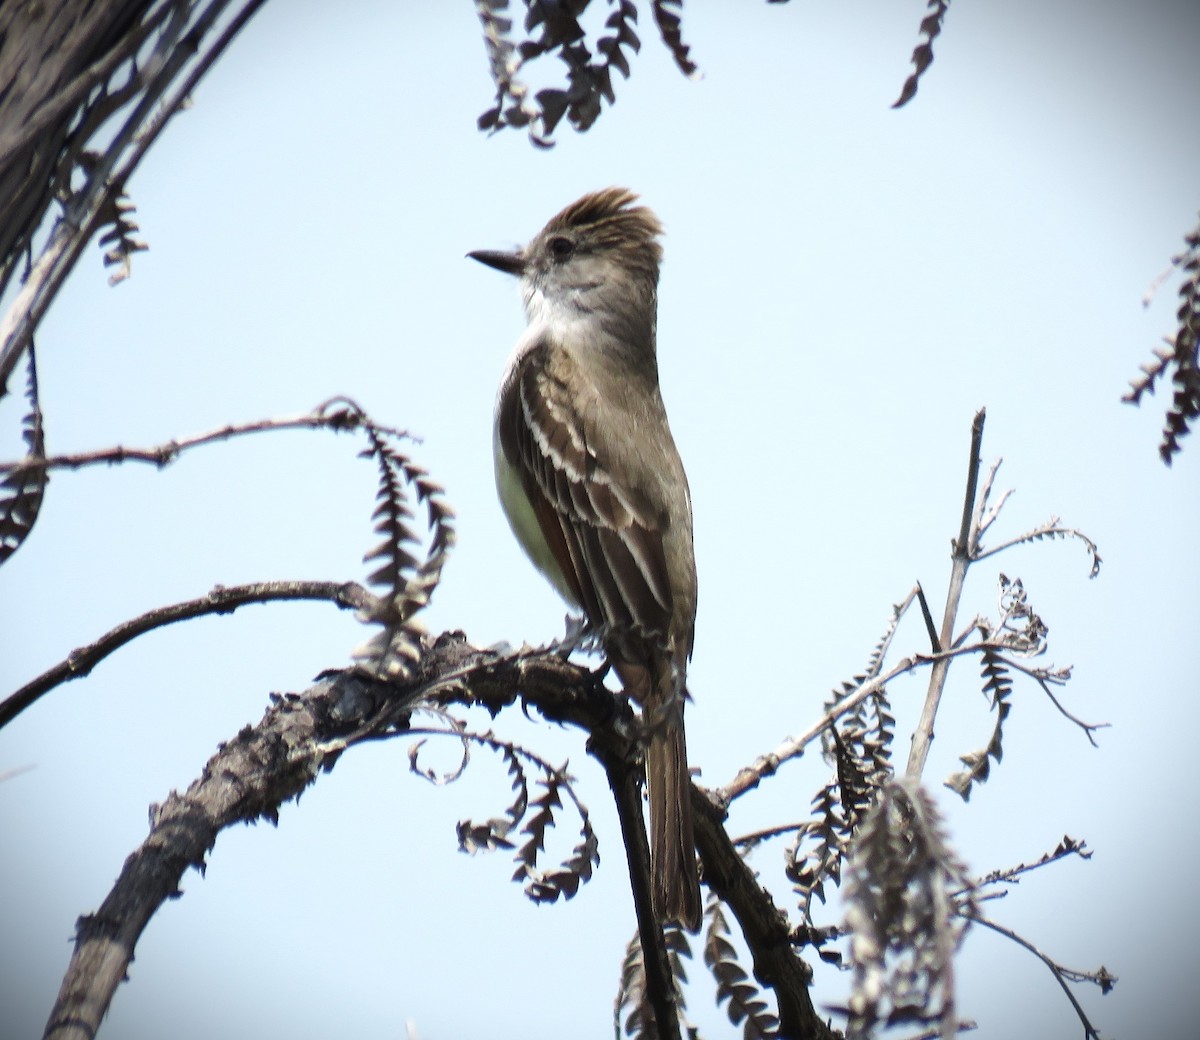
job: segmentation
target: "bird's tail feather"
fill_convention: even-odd
[[[685,735],[680,704],[678,717],[666,720],[652,731],[647,750],[646,770],[649,802],[652,888],[656,914],[662,923],[676,922],[694,933],[700,926],[701,905],[690,804],[690,783],[687,762]]]

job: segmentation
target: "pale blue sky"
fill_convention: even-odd
[[[701,591],[688,732],[692,763],[712,785],[815,719],[828,689],[861,668],[894,603],[919,579],[940,606],[959,514],[971,414],[988,406],[984,459],[1005,458],[999,485],[1017,487],[993,541],[1058,515],[1097,539],[1106,564],[1095,582],[1079,545],[1037,545],[976,568],[961,617],[994,610],[996,571],[1021,576],[1050,631],[1050,659],[1076,668],[1064,699],[1081,717],[1112,722],[1095,751],[1030,685],[1018,683],[1001,766],[965,807],[939,783],[991,730],[974,663],[955,667],[928,774],[960,855],[979,874],[1050,850],[1064,832],[1087,840],[1096,856],[1034,875],[991,911],[1072,968],[1107,967],[1122,978],[1113,995],[1079,994],[1106,1036],[1177,1037],[1192,1024],[1197,955],[1193,876],[1200,830],[1188,744],[1200,723],[1195,672],[1199,442],[1168,472],[1156,456],[1162,397],[1135,411],[1118,397],[1173,319],[1175,282],[1144,312],[1140,296],[1194,224],[1197,206],[1200,8],[1189,2],[978,1],[954,6],[917,100],[892,112],[925,4],[869,1],[855,5],[688,4],[684,30],[705,78],[681,78],[645,16],[633,76],[593,129],[544,154],[514,132],[486,139],[473,126],[493,94],[472,5],[274,3],[263,10],[154,149],[131,186],[149,253],[136,256],[132,280],[111,290],[91,249],[38,336],[50,451],[151,444],[236,421],[305,410],[337,392],[355,396],[376,418],[422,435],[413,456],[443,483],[459,515],[459,543],[426,621],[431,629],[462,628],[475,643],[545,641],[561,633],[564,608],[519,553],[493,496],[490,410],[503,363],[524,322],[512,282],[463,258],[467,250],[515,245],[581,192],[616,183],[636,189],[667,225],[658,328],[663,391],[692,485]],[[509,859],[458,854],[454,822],[497,813],[509,793],[502,767],[479,755],[462,784],[438,791],[409,775],[404,745],[356,749],[271,827],[233,830],[149,926],[105,1028],[127,1038],[402,1036],[410,1018],[421,1038],[608,1036],[619,965],[632,925],[624,861],[605,785],[579,736],[510,719],[499,725],[574,769],[601,836],[599,876],[568,906],[533,907],[509,881]],[[146,828],[146,806],[194,779],[218,742],[261,716],[268,691],[303,689],[320,669],[341,665],[365,633],[332,607],[272,605],[151,634],[0,731],[0,769],[35,767],[0,786],[0,1005],[5,1038],[38,1034],[58,988],[76,915],[95,909]],[[126,618],[222,584],[276,578],[362,579],[375,478],[351,439],[294,432],[209,448],[171,466],[55,474],[35,535],[0,572],[5,692]],[[979,1021],[978,1038],[1076,1036],[1081,1031],[1052,977],[1032,957],[992,934],[972,934],[961,957],[962,1013]],[[790,766],[734,812],[733,831],[800,818],[829,769],[814,755]],[[700,982],[689,1011],[708,1039],[735,1034]],[[924,678],[893,687],[902,753],[924,688]],[[791,905],[774,849],[757,858],[779,902]],[[900,656],[926,647],[915,622],[896,641]],[[826,972],[817,997],[837,1001],[848,979]]]

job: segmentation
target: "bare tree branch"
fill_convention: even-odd
[[[407,732],[411,712],[420,705],[480,704],[496,712],[520,699],[550,720],[580,727],[589,733],[588,750],[604,767],[618,801],[626,840],[631,842],[630,870],[644,901],[649,888],[649,860],[637,784],[641,768],[636,719],[630,706],[606,689],[598,675],[546,650],[502,655],[469,646],[460,634],[448,634],[429,642],[408,683],[384,683],[353,671],[327,674],[307,692],[276,699],[258,726],[246,728],[217,752],[192,787],[152,811],[151,834],[129,860],[98,913],[81,918],[73,956],[46,1031],[55,1038],[91,1037],[129,963],[140,934],[158,906],[176,894],[185,869],[201,865],[221,830],[237,822],[276,818],[281,804],[297,795],[350,746]],[[733,908],[753,955],[757,978],[774,988],[780,1005],[781,1036],[833,1040],[807,996],[811,971],[790,947],[788,921],[759,885],[723,829],[720,811],[693,785],[692,798],[705,882]],[[648,986],[658,986],[666,1001],[655,1008],[662,1024],[675,1020],[673,984],[659,937],[647,962]]]
[[[760,756],[750,765],[742,768],[728,784],[711,792],[718,803],[726,806],[739,797],[758,786],[762,780],[774,775],[782,764],[803,754],[806,747],[821,736],[835,722],[870,697],[880,693],[893,679],[921,668],[962,656],[980,653],[987,644],[978,642],[966,645],[960,645],[942,653],[913,655],[900,661],[884,675],[861,684],[827,710],[820,719],[799,735],[787,739],[772,751]]]
[[[49,456],[12,462],[0,462],[0,474],[37,467],[47,470],[77,470],[96,465],[114,465],[129,462],[147,463],[163,469],[188,450],[250,434],[296,429],[328,429],[340,432],[360,429],[364,426],[365,412],[350,398],[335,397],[319,405],[309,412],[287,417],[269,418],[242,423],[231,423],[216,429],[176,439],[151,447],[127,447],[120,445],[88,452]],[[374,428],[398,438],[416,440],[405,431],[371,422]]]
[[[753,957],[754,976],[760,983],[773,989],[779,1007],[780,1037],[810,1040],[833,1040],[837,1035],[813,1007],[810,995],[812,969],[795,953],[787,918],[759,883],[755,874],[738,852],[724,828],[724,814],[693,784],[691,799],[696,842],[703,866],[702,881],[732,909]]]
[[[324,742],[396,706],[380,699],[379,691],[345,674],[320,682],[304,697],[285,697],[273,704],[258,727],[248,727],[224,744],[184,794],[172,793],[163,805],[151,808],[151,834],[126,862],[112,890],[96,913],[84,916],[78,922],[73,955],[44,1034],[59,1040],[92,1040],[131,959],[136,944],[151,916],[166,900],[179,894],[179,882],[188,867],[201,867],[221,830],[234,823],[277,819],[281,803],[295,797],[338,757],[322,750]]]
[[[1119,980],[1102,967],[1095,972],[1082,972],[1064,968],[1033,944],[1012,930],[976,912],[967,914],[968,919],[1003,935],[1032,953],[1047,966],[1066,995],[1084,1028],[1086,1040],[1100,1040],[1099,1031],[1091,1022],[1067,982],[1091,981],[1100,986],[1105,993]]]
[[[1090,859],[1093,853],[1088,849],[1085,841],[1074,839],[1066,834],[1053,851],[1044,854],[1031,864],[1021,863],[1014,866],[993,871],[972,884],[980,894],[980,898],[988,898],[981,890],[993,885],[1004,884],[1014,885],[1018,883],[1021,876],[1046,866],[1061,859],[1076,855],[1085,860]]]
[[[680,1025],[673,974],[660,923],[653,910],[651,891],[650,852],[642,808],[642,796],[638,772],[624,755],[602,757],[617,811],[627,858],[636,918],[641,946],[646,998],[652,1010],[659,1040],[680,1040]]]
[[[956,618],[967,571],[972,559],[973,541],[972,533],[975,522],[975,504],[979,475],[981,445],[986,412],[980,408],[973,421],[966,490],[958,538],[953,545],[951,574],[940,635],[940,645],[946,647],[952,644]],[[950,655],[941,655],[934,665],[925,702],[911,746],[905,775],[918,780],[923,772],[933,737],[934,722],[949,669]]]
[[[309,581],[273,581],[230,587],[216,586],[205,596],[152,610],[117,626],[90,644],[75,649],[63,660],[0,702],[0,729],[47,692],[69,681],[87,676],[97,664],[134,639],[158,628],[186,620],[211,614],[227,614],[247,604],[284,600],[322,600],[332,602],[343,609],[364,609],[374,597],[355,582]]]
[[[1081,719],[1066,708],[1050,688],[1050,682],[1056,682],[1059,686],[1065,683],[1067,677],[1060,677],[1044,669],[1029,668],[1006,656],[1005,664],[1035,680],[1060,714],[1082,730],[1093,747],[1099,747],[1094,736],[1095,731],[1111,727],[1111,723],[1089,723]],[[1066,674],[1069,678],[1070,669],[1066,669]]]
[[[742,768],[727,785],[714,791],[714,796],[720,804],[727,806],[735,799],[755,788],[766,778],[774,775],[786,761],[800,756],[808,745],[821,736],[833,722],[871,696],[877,693],[893,678],[919,667],[923,662],[909,657],[896,665],[887,675],[864,684],[840,700],[817,721],[800,734],[789,738],[772,751],[760,756],[748,766]]]

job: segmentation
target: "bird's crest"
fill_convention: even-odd
[[[661,248],[657,239],[663,232],[663,227],[655,214],[648,207],[635,205],[639,197],[627,188],[611,187],[584,196],[567,206],[550,220],[539,237],[548,238],[558,233],[570,231],[585,231],[590,244],[603,248],[651,248],[655,262],[661,260]]]

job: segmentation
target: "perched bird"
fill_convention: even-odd
[[[584,196],[558,213],[526,247],[514,252],[476,251],[468,256],[519,278],[528,324],[507,365],[495,407],[494,457],[499,497],[515,535],[534,564],[569,603],[582,610],[603,641],[607,657],[630,696],[643,708],[654,908],[659,921],[699,928],[700,900],[689,797],[684,721],[686,669],[693,647],[697,594],[690,493],[660,393],[656,355],[656,322],[662,224],[628,189],[610,188]]]

